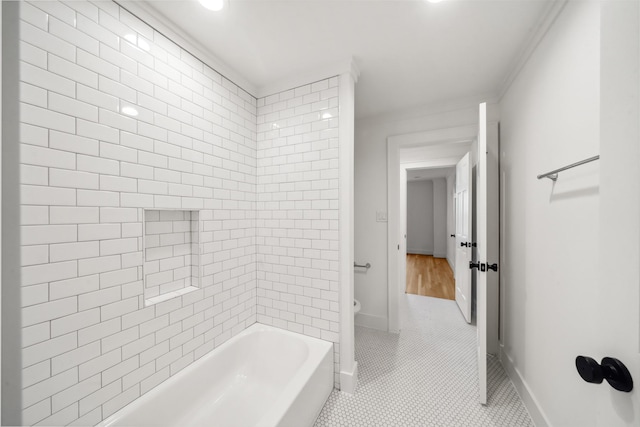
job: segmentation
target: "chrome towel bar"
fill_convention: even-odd
[[[369,269],[371,266],[371,264],[369,263],[364,264],[366,265],[361,265],[354,262],[354,267],[359,268],[364,268]]]
[[[538,179],[547,178],[552,179],[550,180],[556,181],[558,177],[558,173],[565,170],[579,166],[583,164],[591,162],[599,159],[599,155],[592,157],[572,164],[543,174],[537,176]]]

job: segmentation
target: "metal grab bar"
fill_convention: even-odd
[[[361,265],[354,262],[354,267],[359,268],[364,268],[368,269],[371,268],[371,264],[369,263],[364,264],[366,265]]]
[[[592,157],[572,164],[543,174],[537,176],[538,179],[547,178],[552,179],[550,180],[556,181],[558,177],[558,172],[559,172],[587,163],[594,161],[599,159],[599,155]]]

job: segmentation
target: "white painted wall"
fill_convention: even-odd
[[[444,178],[437,178],[432,181],[433,183],[433,253],[434,257],[445,258],[447,253],[447,227],[446,182]]]
[[[434,196],[433,191],[434,187],[432,179],[423,181],[409,181],[407,184],[407,253],[429,255],[433,255],[434,247]]]
[[[536,175],[599,154],[599,117],[600,6],[598,2],[569,2],[504,96],[501,103],[501,190],[502,216],[501,249],[502,327],[503,359],[513,377],[537,425],[572,426],[593,426],[596,419],[594,393],[577,375],[573,360],[598,338],[592,333],[597,329],[593,308],[597,306],[598,294],[600,177],[598,163],[593,163],[562,173],[555,184],[548,180],[537,180]]]

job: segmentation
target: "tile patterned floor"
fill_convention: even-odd
[[[355,327],[355,352],[359,367],[359,383],[354,395],[333,391],[315,423],[316,427],[343,427],[396,426],[401,427],[506,426],[510,427],[534,425],[515,390],[498,361],[490,357],[488,369],[489,402],[486,407],[477,403],[476,345],[476,327],[465,323],[454,301],[411,295],[407,295],[406,320],[401,334],[392,334],[365,328]]]

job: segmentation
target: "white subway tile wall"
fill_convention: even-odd
[[[258,126],[257,247],[258,265],[257,314],[258,322],[334,342],[335,384],[339,388],[339,174],[338,76],[264,98],[258,99]]]
[[[22,240],[24,425],[96,424],[256,321],[256,256],[257,100],[111,1],[21,2],[21,120]],[[143,209],[199,211],[200,289],[145,307],[143,276]],[[158,259],[159,272],[180,269],[185,278],[193,276],[186,252],[180,258]],[[184,222],[174,221],[174,233],[155,236],[177,246]]]

